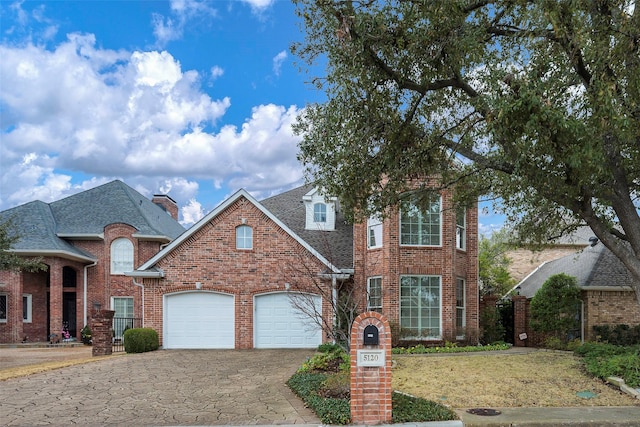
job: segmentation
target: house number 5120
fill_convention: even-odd
[[[374,367],[380,367],[385,366],[385,355],[384,350],[357,350],[357,366]]]

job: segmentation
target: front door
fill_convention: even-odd
[[[70,335],[70,337],[77,337],[76,309],[76,292],[63,292],[63,325],[67,327]]]

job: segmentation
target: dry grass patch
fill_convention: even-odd
[[[483,355],[475,354],[438,357],[432,356],[393,356],[397,363],[393,371],[392,385],[394,389],[456,408],[483,407],[554,407],[577,406],[640,406],[640,401],[609,386],[600,380],[589,377],[582,369],[579,358],[569,353],[539,351],[530,354],[522,355]],[[586,399],[576,394],[584,391],[595,393],[597,397]]]

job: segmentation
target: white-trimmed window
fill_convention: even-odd
[[[461,278],[456,278],[456,316],[455,320],[456,330],[456,336],[459,338],[464,338],[466,325],[466,289],[465,280]]]
[[[377,217],[372,217],[367,219],[367,242],[368,248],[377,248],[382,247],[382,233],[383,227],[381,219]]]
[[[22,300],[23,318],[23,322],[26,323],[31,323],[32,321],[32,295],[30,294],[23,294]]]
[[[368,279],[367,287],[368,297],[368,310],[382,313],[382,277],[372,277]]]
[[[410,246],[441,246],[441,198],[438,196],[428,202],[426,209],[421,209],[415,204],[409,201],[402,202],[400,209],[400,244]]]
[[[5,323],[7,322],[8,314],[8,298],[6,294],[0,294],[0,323]]]
[[[323,223],[327,222],[327,205],[324,203],[315,203],[313,207],[314,209],[314,222],[319,223]]]
[[[456,212],[456,249],[466,250],[466,208],[459,208]]]
[[[132,242],[125,238],[118,238],[111,243],[111,274],[124,274],[124,272],[133,270],[134,258],[134,247]]]
[[[239,249],[248,250],[253,249],[253,244],[252,246],[253,238],[253,231],[251,226],[245,225],[241,225],[236,228],[236,248]]]
[[[133,297],[111,297],[111,302],[112,310],[115,311],[113,324],[114,336],[116,338],[121,338],[124,332],[125,326],[133,322],[122,321],[121,319],[133,319],[134,315],[134,301]]]
[[[412,337],[416,338],[437,339],[441,338],[441,276],[415,275],[409,275],[405,276],[400,276],[400,325],[410,331]]]

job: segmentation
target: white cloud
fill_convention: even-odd
[[[161,188],[171,190],[171,196],[195,218],[196,214],[189,201],[198,196],[198,185],[195,179],[211,181],[213,188],[246,188],[251,191],[268,191],[302,180],[302,169],[296,158],[298,139],[290,128],[300,111],[296,106],[286,107],[270,104],[254,107],[251,114],[240,127],[228,125],[216,128],[231,104],[230,98],[213,99],[201,89],[202,77],[194,70],[182,70],[181,64],[166,51],[116,51],[97,48],[94,36],[89,34],[71,34],[66,41],[49,50],[39,45],[29,44],[19,47],[0,44],[0,72],[3,82],[0,88],[2,143],[0,147],[0,210],[36,199],[49,202],[117,178],[136,184],[149,195]],[[215,66],[211,74],[222,73]],[[70,178],[80,173],[80,178]]]
[[[214,80],[220,77],[224,74],[224,70],[221,67],[217,66],[213,66],[210,70],[211,79]]]
[[[262,11],[266,9],[271,6],[274,2],[274,0],[241,0],[245,3],[249,4],[254,11]]]
[[[193,0],[172,0],[170,3],[171,16],[167,17],[160,14],[154,13],[152,17],[153,32],[158,47],[164,46],[170,41],[182,39],[185,28],[194,26],[198,22],[217,16],[216,10],[210,7],[206,2]]]
[[[287,56],[287,55],[286,51],[282,51],[276,55],[273,59],[273,71],[276,76],[279,76],[281,71],[282,63],[286,60]]]
[[[182,225],[190,225],[195,223],[201,219],[205,214],[202,205],[194,199],[191,199],[186,205],[181,208],[182,218],[183,218]]]

